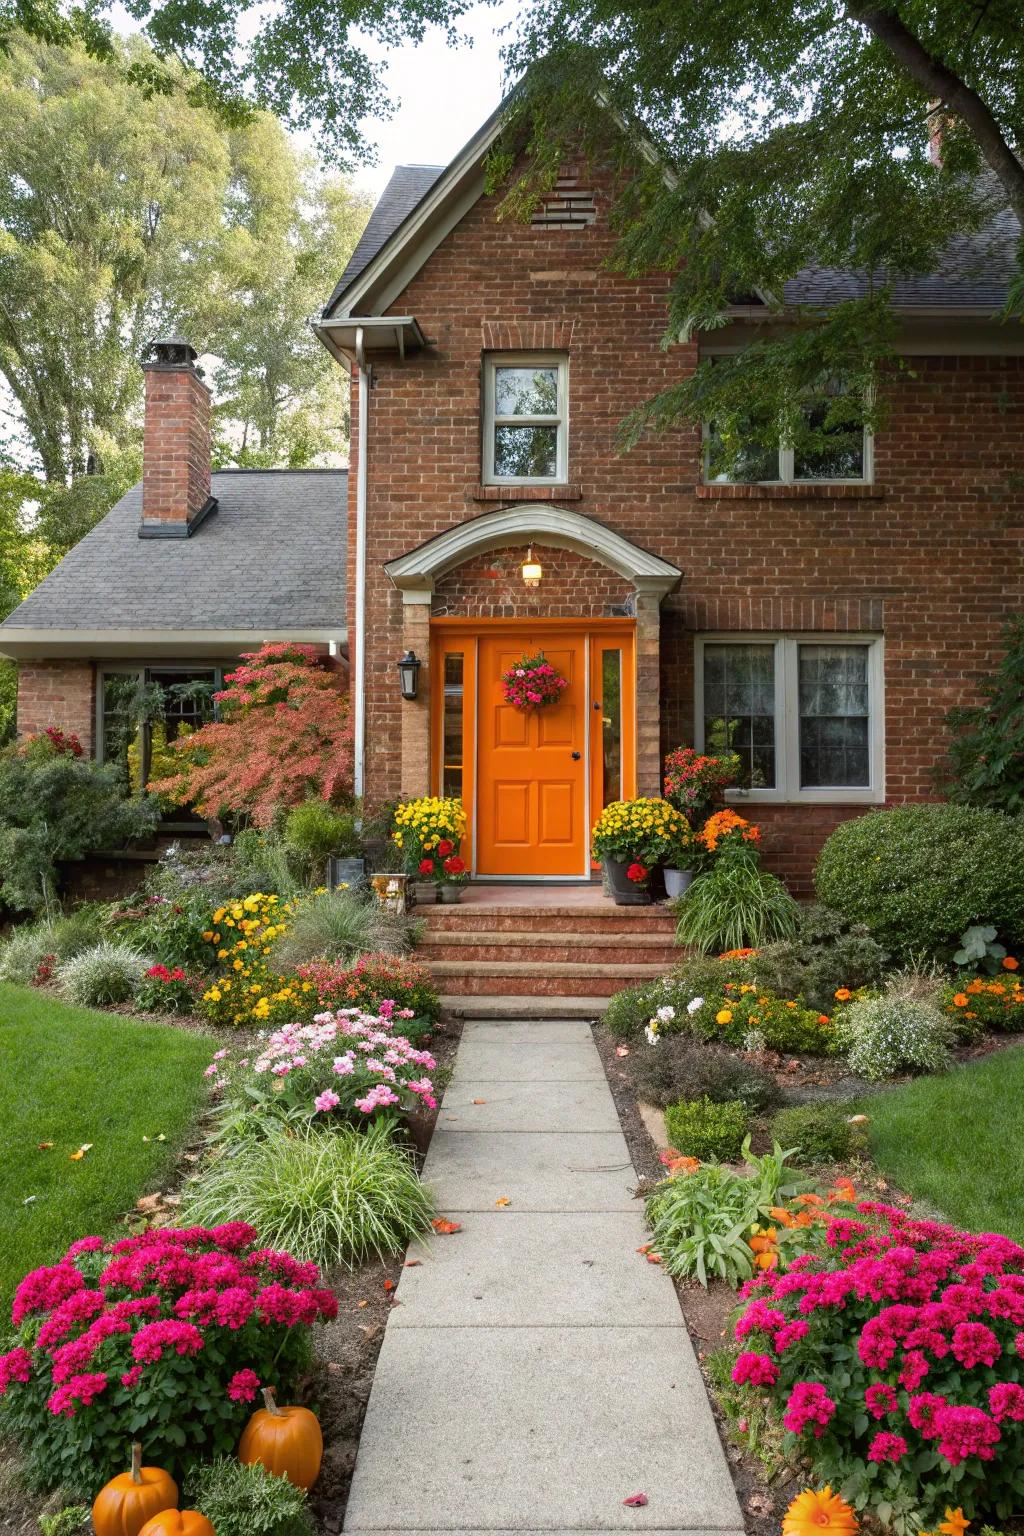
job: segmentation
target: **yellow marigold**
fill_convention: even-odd
[[[716,1022],[721,1025],[726,1025],[732,1022],[733,1014],[731,1010],[727,1008],[722,1008],[716,1015]]]
[[[835,999],[842,1002],[850,1000],[852,996],[851,990],[846,987],[841,987],[834,992]]]

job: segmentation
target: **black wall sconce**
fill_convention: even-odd
[[[400,679],[401,692],[403,700],[415,700],[418,692],[418,674],[422,664],[412,650],[407,650],[403,657],[397,663]]]

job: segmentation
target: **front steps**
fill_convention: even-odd
[[[535,1017],[551,1016],[555,1000],[580,999],[571,1017],[594,1017],[603,1011],[607,998],[624,987],[662,976],[679,961],[680,953],[673,941],[675,923],[671,914],[661,907],[620,907],[566,902],[562,904],[510,905],[479,903],[418,909],[426,924],[417,951],[450,1006],[461,1000],[478,999],[471,1011],[473,1017],[497,1016],[479,1011],[505,998],[536,999],[541,1006]]]

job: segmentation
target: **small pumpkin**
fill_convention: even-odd
[[[195,1510],[180,1510],[172,1508],[162,1511],[147,1521],[140,1531],[138,1536],[216,1536],[215,1528],[205,1515]]]
[[[319,1474],[323,1451],[323,1438],[318,1420],[310,1410],[300,1406],[278,1407],[272,1388],[264,1388],[262,1393],[266,1407],[255,1411],[242,1434],[238,1455],[240,1462],[247,1464],[259,1463],[269,1472],[278,1476],[285,1476],[297,1487],[307,1490],[313,1486]]]
[[[833,1494],[831,1487],[827,1486],[820,1490],[806,1489],[794,1498],[787,1510],[782,1525],[782,1536],[823,1536],[827,1531],[836,1536],[852,1536],[859,1530],[859,1522],[851,1506],[837,1494]]]
[[[131,1470],[114,1477],[98,1494],[92,1509],[92,1518],[96,1536],[137,1536],[146,1522],[153,1516],[167,1510],[177,1508],[179,1495],[177,1485],[165,1470],[142,1466],[142,1445],[136,1441],[131,1448]]]

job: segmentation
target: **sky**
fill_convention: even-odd
[[[449,49],[442,28],[430,28],[422,44],[385,51],[367,44],[368,51],[381,59],[390,96],[399,99],[399,107],[390,121],[364,121],[363,134],[377,152],[378,162],[356,173],[356,183],[378,197],[395,164],[447,164],[500,102],[504,90],[498,31],[513,19],[518,8],[513,0],[501,0],[495,5],[476,5],[465,17],[460,30],[472,40],[472,46]]]

